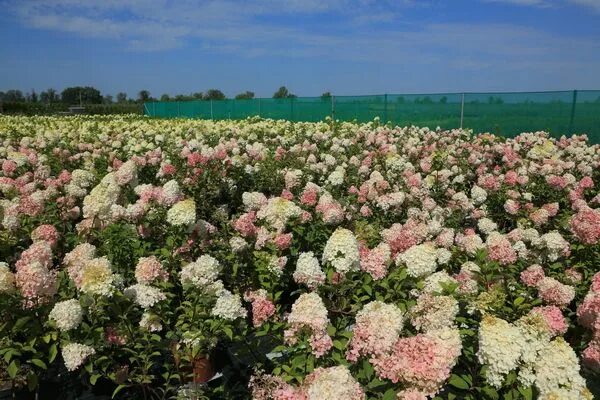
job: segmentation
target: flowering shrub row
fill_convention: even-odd
[[[509,140],[487,134],[475,136],[468,130],[439,131],[416,127],[392,128],[373,123],[298,123],[255,119],[231,121],[150,120],[138,117],[0,117],[0,387],[17,393],[42,390],[48,382],[59,382],[63,390],[108,390],[115,398],[180,399],[218,398],[270,400],[406,399],[592,399],[600,379],[600,276],[598,264],[600,234],[599,147],[588,145],[584,136],[552,140],[544,132],[526,133]]]

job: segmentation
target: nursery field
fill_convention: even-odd
[[[239,121],[163,120],[136,116],[0,117],[0,399],[253,399],[262,400],[587,399],[600,398],[600,191],[600,145],[591,145],[585,136],[560,137],[542,132],[521,134],[511,139],[459,129],[448,130],[345,122],[295,122],[254,118]]]

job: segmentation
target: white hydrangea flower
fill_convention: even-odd
[[[257,218],[265,221],[269,224],[276,230],[280,232],[284,230],[286,223],[292,218],[299,217],[302,213],[302,209],[291,201],[281,197],[276,197],[268,200],[267,204],[262,206],[257,213]]]
[[[234,294],[226,290],[224,290],[219,296],[210,314],[228,320],[234,320],[238,318],[245,318],[247,314],[246,309],[242,305],[241,301],[240,296]]]
[[[477,205],[481,204],[485,202],[487,198],[487,194],[486,190],[476,185],[474,185],[471,190],[471,198],[474,204]]]
[[[202,288],[214,283],[217,278],[221,268],[220,263],[214,257],[207,255],[202,255],[195,261],[184,266],[180,273],[180,279],[183,286],[190,286]]]
[[[167,222],[172,225],[177,226],[188,226],[194,224],[196,221],[196,208],[195,203],[193,199],[188,199],[177,202],[169,209],[167,213]]]
[[[260,209],[263,205],[267,204],[267,197],[263,193],[257,192],[244,192],[242,195],[242,200],[246,211],[252,211],[252,210],[256,211]]]
[[[96,218],[103,220],[110,220],[112,214],[111,207],[117,203],[121,190],[115,179],[114,173],[109,173],[104,177],[100,183],[91,190],[90,194],[85,197],[83,201],[83,215],[85,219]]]
[[[111,296],[116,287],[119,279],[112,271],[111,268],[110,263],[106,257],[101,257],[86,261],[82,269],[79,274],[75,274],[76,278],[75,283],[80,282],[79,287],[82,293],[105,296]]]
[[[455,318],[459,311],[458,301],[450,296],[436,296],[428,293],[423,293],[418,299],[414,307],[410,310],[411,322],[415,328],[424,332],[445,328],[453,327]]]
[[[478,222],[478,227],[480,231],[486,235],[488,235],[498,229],[498,225],[495,222],[488,218],[481,218]]]
[[[175,180],[170,180],[163,185],[162,190],[162,201],[167,205],[172,205],[176,203],[178,199],[180,199],[183,195],[183,194],[177,181]]]
[[[49,314],[49,319],[54,321],[59,330],[66,331],[77,328],[80,324],[83,317],[83,310],[78,300],[74,299],[68,300],[56,303],[55,305]]]
[[[411,247],[403,253],[399,254],[396,258],[396,265],[404,264],[407,269],[408,275],[412,277],[423,277],[435,272],[437,265],[438,253],[436,247],[430,243],[423,243],[425,244],[415,245]]]
[[[84,363],[87,358],[95,353],[95,349],[89,346],[77,343],[69,343],[63,347],[61,352],[63,357],[66,368],[70,371],[74,371],[80,367]]]
[[[142,308],[147,309],[153,306],[159,302],[166,299],[166,295],[159,289],[149,285],[143,284],[134,284],[124,290],[124,295],[132,299],[137,304],[141,306]]]
[[[358,270],[360,261],[359,254],[359,247],[358,242],[353,233],[347,229],[341,228],[337,228],[327,242],[324,248],[322,258],[323,263],[329,262],[339,273],[344,274],[350,271]]]
[[[568,343],[562,337],[558,337],[547,345],[544,349],[540,351],[540,355],[533,365],[533,370],[535,374],[535,385],[540,393],[540,398],[549,399],[593,399],[592,395],[586,387],[586,382],[579,372],[580,368],[578,357]]]
[[[314,289],[325,281],[325,275],[320,266],[317,258],[315,257],[313,252],[304,252],[299,255],[296,266],[296,270],[293,274],[294,281],[298,283],[305,283],[309,288]]]
[[[481,364],[486,365],[488,368],[486,379],[489,384],[496,388],[501,387],[507,374],[517,368],[520,359],[523,351],[523,336],[519,328],[510,324],[506,321],[486,314],[481,322],[479,330],[479,343],[478,358]]]
[[[339,400],[343,399],[352,400],[361,400],[366,397],[360,386],[353,377],[347,367],[343,366],[336,366],[327,368],[318,368],[310,375],[315,377],[311,380],[307,390],[307,400]]]
[[[339,166],[335,168],[335,169],[329,176],[327,179],[327,183],[331,185],[332,186],[339,186],[343,184],[344,182],[345,177],[345,173],[346,173],[344,168],[340,166]]]
[[[439,271],[432,274],[425,279],[423,291],[427,293],[432,293],[436,292],[440,293],[443,292],[442,283],[446,285],[451,284],[458,284],[458,281],[447,273],[446,271]]]
[[[8,265],[4,262],[0,262],[0,293],[10,293],[14,292],[15,288],[15,279],[14,274],[10,270]]]
[[[248,248],[248,243],[242,238],[238,236],[234,236],[229,240],[229,244],[232,250],[232,251],[237,253],[242,251]]]
[[[158,332],[162,331],[163,327],[160,322],[160,318],[157,316],[148,312],[144,312],[140,321],[139,326],[151,332]]]

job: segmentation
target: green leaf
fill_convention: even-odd
[[[91,385],[95,385],[97,381],[98,378],[102,376],[98,374],[94,374],[90,376],[90,383]]]
[[[10,378],[13,379],[15,378],[19,369],[19,368],[17,365],[15,360],[13,360],[9,365],[7,369],[7,371],[9,375]]]
[[[21,329],[31,318],[32,317],[26,316],[18,319],[15,323],[13,327],[13,332],[15,332]]]
[[[525,399],[526,400],[532,400],[533,396],[533,392],[531,386],[524,388],[523,387],[519,387],[518,389],[521,394]]]
[[[41,368],[45,370],[47,369],[47,366],[42,360],[38,359],[33,359],[29,361],[31,362],[30,363]]]
[[[55,343],[50,347],[49,352],[49,363],[52,363],[56,357],[56,356],[58,352],[56,343]]]
[[[113,391],[111,398],[115,398],[116,395],[122,390],[127,387],[127,385],[121,384]]]
[[[30,372],[27,376],[27,382],[29,391],[32,391],[37,387],[38,383],[38,378],[36,374],[32,372]]]
[[[489,398],[494,399],[494,400],[499,399],[499,395],[496,390],[491,387],[487,386],[482,389],[482,390]]]
[[[459,389],[467,390],[470,386],[468,382],[460,376],[453,374],[449,380],[449,384]]]
[[[343,350],[344,348],[344,346],[342,342],[338,340],[334,340],[333,343],[334,347],[340,350]]]
[[[518,297],[518,298],[513,301],[515,302],[513,302],[515,306],[518,306],[524,302],[526,300],[522,297]]]
[[[225,334],[231,339],[233,339],[233,332],[231,328],[226,326],[222,328]]]
[[[392,400],[396,399],[396,394],[394,390],[395,389],[388,389],[384,394],[382,400]]]

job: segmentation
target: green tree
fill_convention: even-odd
[[[235,96],[235,100],[253,99],[255,95],[255,93],[251,91],[246,91]]]
[[[46,103],[54,103],[59,101],[60,100],[58,95],[55,89],[50,88],[45,91],[41,92],[40,97],[41,102]]]
[[[321,100],[324,101],[329,101],[331,99],[332,95],[328,90],[321,95]]]
[[[147,90],[141,90],[138,94],[138,101],[141,103],[149,101],[151,96],[149,91]]]
[[[199,100],[203,99],[203,92],[194,92],[193,94],[192,92],[191,98],[194,99]]]
[[[281,86],[273,95],[273,98],[280,99],[289,97],[290,94],[288,90],[285,86]]]
[[[113,96],[111,95],[105,95],[103,101],[104,104],[112,104],[113,102]]]
[[[101,104],[103,99],[102,95],[98,89],[89,86],[83,87],[78,86],[76,87],[69,87],[65,89],[61,92],[61,101],[64,103],[73,105],[81,103],[84,104]]]
[[[4,97],[3,100],[7,102],[24,102],[25,98],[23,94],[20,90],[16,90],[12,89],[4,93]]]
[[[128,101],[128,98],[127,93],[123,92],[119,92],[116,97],[117,101],[117,103],[124,103]]]
[[[160,98],[160,101],[163,102],[167,102],[171,100],[170,96],[167,94],[162,94]]]
[[[39,98],[35,90],[33,88],[30,93],[27,96],[27,101],[31,102],[32,103],[37,103],[39,99]]]
[[[209,89],[204,95],[204,100],[222,100],[226,99],[226,96],[220,90],[216,89]]]

